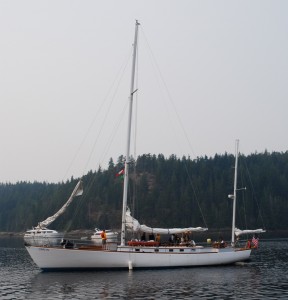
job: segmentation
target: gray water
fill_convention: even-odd
[[[23,246],[22,238],[0,238],[0,299],[137,299],[261,299],[288,299],[288,271],[287,267],[288,257],[288,240],[276,241],[265,241],[260,244],[260,249],[254,251],[249,262],[235,265],[219,267],[206,267],[152,270],[95,271],[79,272],[43,272],[34,264]]]

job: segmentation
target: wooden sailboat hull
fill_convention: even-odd
[[[45,270],[68,269],[111,269],[124,268],[128,269],[137,268],[163,268],[184,267],[222,265],[248,260],[252,249],[240,249],[230,248],[222,249],[185,247],[187,248],[175,248],[170,252],[172,248],[167,247],[159,248],[156,253],[154,247],[145,249],[128,247],[118,247],[117,251],[89,249],[70,249],[27,246],[26,248],[32,258],[39,268]]]
[[[249,259],[252,249],[228,247],[224,248],[219,248],[196,246],[176,246],[158,247],[158,244],[137,243],[133,242],[126,246],[119,246],[115,245],[115,250],[111,249],[107,243],[104,251],[100,245],[69,245],[70,249],[58,247],[48,247],[26,246],[27,250],[34,261],[42,270],[65,269],[106,269],[127,268],[131,269],[136,268],[168,268],[181,267],[210,266],[230,264],[247,260]],[[136,91],[134,87],[136,64],[138,30],[139,22],[136,20],[134,41],[133,46],[133,57],[131,83],[129,101],[129,107],[126,156],[123,173],[124,178],[121,237],[121,245],[125,245],[126,239],[127,216],[127,203],[129,176],[130,143],[132,127],[133,96]],[[233,200],[233,210],[232,241],[231,245],[235,246],[234,242],[237,180],[237,167],[238,149],[235,164],[234,193],[231,197]],[[131,218],[132,227],[136,226],[134,232],[148,232],[145,230],[150,230],[153,234],[161,229],[157,228],[157,231],[143,225],[137,225],[135,219]],[[75,188],[70,198],[60,211],[55,215],[44,221],[45,226],[63,212],[72,199],[79,191]],[[189,232],[198,231],[198,228],[186,228],[182,232]],[[171,234],[173,232],[165,229],[165,233]],[[81,180],[78,186],[81,187]],[[175,234],[181,233],[177,231]],[[82,194],[82,187],[80,191]]]

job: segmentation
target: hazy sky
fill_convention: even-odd
[[[57,182],[72,177],[77,177],[101,166],[105,167],[111,156],[116,162],[119,156],[125,153],[127,118],[127,105],[130,86],[131,56],[135,19],[141,22],[139,42],[137,110],[137,131],[136,156],[145,153],[196,157],[234,152],[235,139],[240,139],[240,151],[245,154],[266,151],[286,151],[288,147],[287,131],[288,127],[288,1],[230,1],[156,0],[54,1],[12,1],[1,0],[0,5],[0,93],[1,113],[0,182],[37,181]]]

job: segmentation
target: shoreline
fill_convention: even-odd
[[[66,233],[67,235],[72,236],[79,236],[92,235],[94,232],[94,230],[88,230],[85,229],[81,230],[73,230]],[[0,238],[3,237],[24,237],[25,231],[23,232],[0,232]]]
[[[193,233],[193,236],[202,239],[200,238],[208,237],[213,239],[211,240],[214,240],[218,238],[219,234],[224,236],[224,238],[228,241],[231,234],[231,229],[220,229],[222,230],[216,229],[211,229],[206,232],[200,233],[197,232]],[[262,234],[260,238],[264,240],[267,239],[284,238],[288,238],[288,229],[284,229],[280,230],[267,230],[267,232]],[[80,237],[91,236],[94,232],[94,230],[83,229],[79,229],[77,230],[73,230],[66,233],[66,235],[74,237]],[[8,232],[2,231],[4,232],[0,232],[0,238],[3,237],[7,238],[8,237],[23,237],[25,233],[26,232]]]

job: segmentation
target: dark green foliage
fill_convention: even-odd
[[[134,173],[135,160],[130,163],[130,180],[128,205],[134,211],[134,215],[140,222],[150,226],[159,227],[173,227],[206,226],[212,229],[230,228],[232,220],[232,200],[226,196],[233,193],[234,167],[234,156],[227,154],[221,155],[215,155],[214,158],[202,157],[192,160],[188,157],[179,158],[173,155],[166,159],[161,153],[159,156],[148,154],[138,157]],[[242,190],[237,192],[237,227],[242,229],[249,228],[288,229],[288,152],[282,153],[265,153],[239,157],[238,188],[247,187],[246,191]],[[121,225],[123,180],[114,176],[123,168],[124,158],[122,155],[115,164],[111,158],[107,170],[91,171],[82,178],[84,187],[84,194],[74,200],[65,213],[48,227],[65,231],[75,229],[113,228],[119,229]],[[77,179],[72,178],[68,182],[55,184],[22,182],[14,184],[0,184],[0,231],[25,231],[59,210],[68,198],[77,183]],[[132,194],[136,196],[132,202]]]

